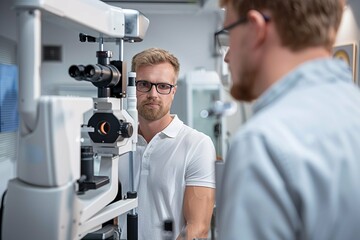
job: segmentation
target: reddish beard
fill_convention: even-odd
[[[240,101],[244,101],[249,102],[255,99],[255,98],[249,90],[244,88],[244,87],[239,84],[235,85],[234,83],[231,87],[230,94],[231,92],[232,97],[235,97],[233,98]]]
[[[163,106],[160,102],[151,101],[147,101],[138,105],[138,112],[140,116],[149,121],[154,121],[162,118],[166,113]],[[147,106],[149,104],[156,104],[160,107],[156,108],[152,108]]]
[[[255,72],[253,71],[247,71],[240,74],[238,76],[238,80],[235,82],[233,81],[230,92],[231,94],[236,100],[250,102],[254,100],[258,97],[255,93],[256,82],[255,77]]]

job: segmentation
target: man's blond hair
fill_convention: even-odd
[[[172,54],[169,52],[163,49],[157,48],[150,48],[139,53],[132,57],[132,71],[135,72],[139,67],[156,65],[162,63],[170,63],[173,67],[175,74],[174,84],[176,82],[179,74],[180,66],[178,59]]]

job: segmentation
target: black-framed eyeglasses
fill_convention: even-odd
[[[173,87],[177,86],[167,83],[152,83],[148,81],[144,80],[139,80],[137,81],[136,82],[136,90],[143,93],[150,92],[153,86],[155,86],[157,92],[160,94],[166,95],[170,93]]]
[[[235,22],[223,28],[215,33],[215,37],[217,46],[217,48],[220,52],[223,49],[228,47],[229,45],[229,31],[237,26],[242,24],[247,23],[248,20],[247,17],[244,17],[240,18]],[[269,22],[271,18],[270,17],[263,14],[262,13],[263,19],[264,17],[265,22]]]

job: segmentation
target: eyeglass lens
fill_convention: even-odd
[[[218,54],[219,52],[222,56],[223,55],[227,52],[229,45],[229,36],[228,34],[224,32],[225,33],[220,33],[216,35],[217,48]]]

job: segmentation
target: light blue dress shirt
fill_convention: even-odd
[[[319,59],[306,62],[272,86],[262,95],[254,106],[254,116],[235,135],[226,159],[221,188],[219,189],[221,198],[217,202],[219,218],[217,227],[220,240],[280,240],[304,239],[323,240],[351,240],[360,239],[360,93],[358,87],[353,84],[351,73],[345,63],[332,59]]]

